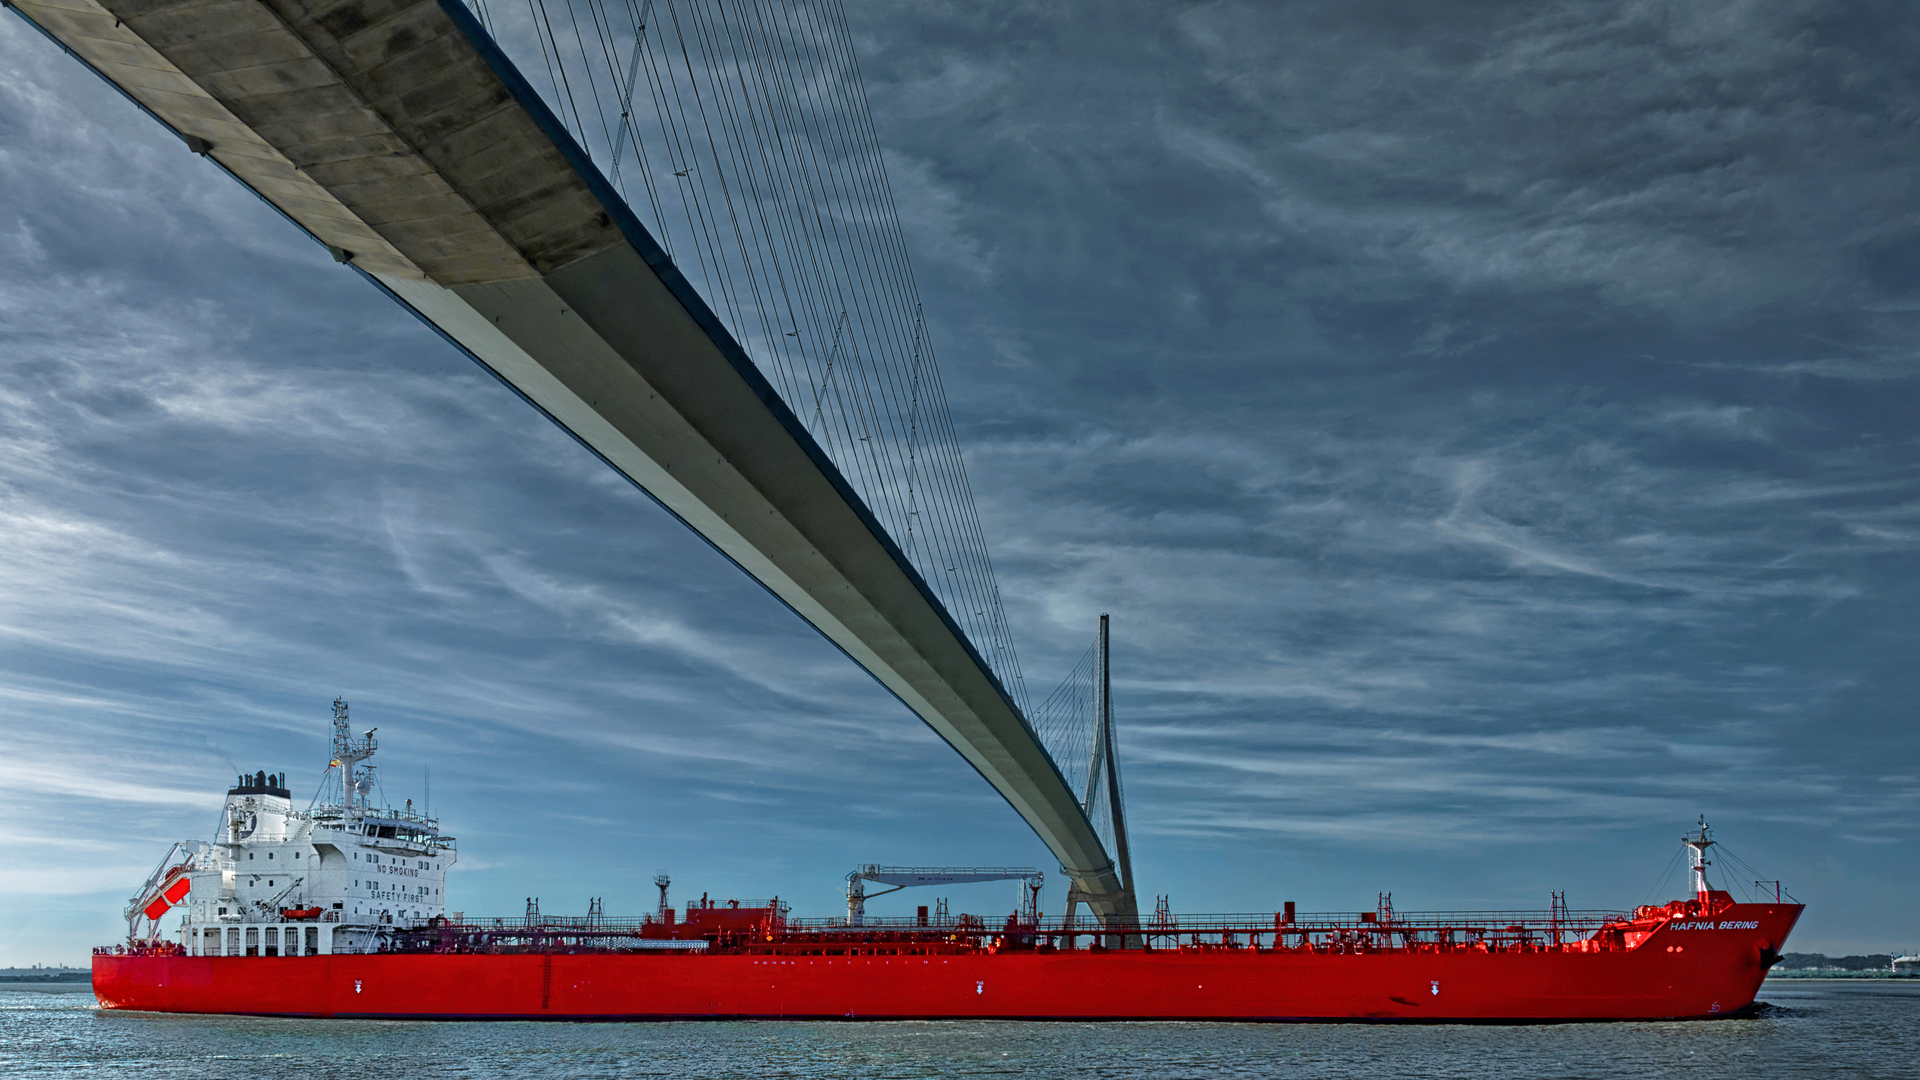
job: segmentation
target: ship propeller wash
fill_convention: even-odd
[[[662,872],[658,910],[638,917],[610,917],[597,899],[583,916],[542,915],[534,899],[518,917],[475,919],[446,914],[445,874],[456,858],[455,844],[426,813],[374,805],[374,731],[353,735],[345,702],[335,701],[333,755],[314,806],[295,811],[284,775],[259,771],[229,789],[217,839],[177,844],[129,905],[129,941],[95,952],[93,989],[104,1008],[287,1016],[479,1019],[878,1019],[949,1018],[1441,1022],[1723,1018],[1745,1014],[1803,909],[1786,898],[1744,904],[1708,882],[1712,836],[1705,822],[1682,840],[1691,856],[1692,895],[1631,911],[1570,911],[1558,893],[1546,912],[1402,912],[1385,893],[1374,911],[1307,914],[1288,901],[1272,912],[1176,916],[1165,901],[1130,925],[1041,915],[1042,872],[1028,867],[933,868],[865,865],[848,874],[846,915],[798,919],[780,899],[715,901],[706,895],[675,910]],[[867,915],[868,884],[898,888],[996,880],[1017,882],[1020,897],[1004,917],[949,912],[944,901],[906,918]],[[1113,764],[1102,649],[1100,678],[1101,753]]]

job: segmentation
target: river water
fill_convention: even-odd
[[[1770,981],[1760,997],[1769,1004],[1755,1018],[1706,1022],[1512,1026],[1262,1025],[1193,1023],[865,1022],[833,1023],[513,1023],[318,1021],[123,1013],[99,1010],[84,986],[0,989],[0,1078],[53,1077],[417,1080],[428,1078],[744,1078],[1073,1077],[1525,1078],[1684,1077],[1688,1080],[1783,1077],[1910,1080],[1920,1077],[1920,983],[1796,980]]]

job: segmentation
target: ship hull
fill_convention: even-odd
[[[1093,950],[916,955],[685,954],[663,953],[379,954],[290,957],[95,956],[93,986],[103,1008],[310,1017],[603,1020],[650,1019],[1008,1019],[1441,1022],[1535,1022],[1729,1017],[1749,1010],[1765,976],[1770,951],[1785,942],[1799,908],[1737,904],[1708,923],[1668,923],[1630,949],[1483,952],[1476,949],[1335,953],[1294,950]]]

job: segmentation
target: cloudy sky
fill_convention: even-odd
[[[1918,21],[1904,5],[1797,3],[892,4],[854,0],[848,11],[1028,680],[1051,686],[1113,613],[1118,713],[1141,891],[1187,911],[1368,909],[1388,889],[1402,909],[1631,904],[1678,894],[1666,870],[1681,830],[1705,813],[1737,856],[1811,905],[1794,946],[1840,953],[1917,945],[1916,555],[1920,553],[1920,257]],[[303,791],[318,785],[334,696],[380,730],[387,796],[426,798],[461,841],[451,906],[478,913],[650,906],[656,868],[674,875],[676,898],[783,896],[805,914],[831,914],[857,862],[1053,864],[1022,822],[949,749],[804,624],[510,394],[12,16],[0,19],[0,851],[0,963],[80,962],[172,839],[207,835],[234,771],[285,768]],[[951,889],[955,910],[1009,911],[1012,888]]]

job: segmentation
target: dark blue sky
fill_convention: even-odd
[[[1050,687],[1113,613],[1118,709],[1140,887],[1184,910],[1365,909],[1386,889],[1402,909],[1528,906],[1621,907],[1653,898],[1681,830],[1704,812],[1735,853],[1812,905],[1793,945],[1836,953],[1916,945],[1915,555],[1920,548],[1920,218],[1916,18],[1897,4],[1341,4],[1268,5],[853,4],[849,11],[984,521],[1030,682]],[[1049,864],[1042,845],[954,754],[811,630],[534,413],[14,18],[0,19],[0,741],[0,963],[78,962],[172,839],[207,835],[232,772],[265,767],[317,785],[333,696],[381,731],[389,797],[431,798],[462,843],[451,906],[476,913],[648,906],[656,867],[673,872],[677,898],[782,896],[810,915],[835,911],[845,871],[862,862]],[[952,889],[955,910],[1010,910],[1013,888]]]

